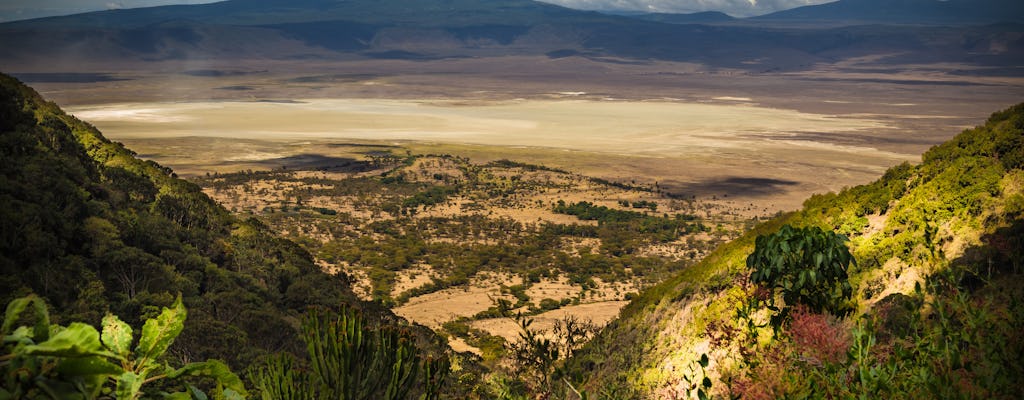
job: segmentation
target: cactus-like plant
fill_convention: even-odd
[[[252,379],[260,389],[263,399],[327,399],[350,400],[379,399],[395,400],[408,398],[415,387],[422,387],[421,400],[435,400],[449,370],[447,357],[422,359],[411,332],[388,326],[369,326],[358,311],[346,308],[338,315],[328,315],[312,310],[303,323],[302,332],[310,358],[311,374],[296,374],[292,360],[284,356],[271,358],[266,365],[254,370]]]

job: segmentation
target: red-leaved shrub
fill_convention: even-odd
[[[813,364],[832,363],[839,363],[844,361],[852,340],[848,329],[843,326],[832,316],[814,313],[802,305],[797,305],[791,314],[792,319],[787,331],[796,349],[801,352],[804,359]]]

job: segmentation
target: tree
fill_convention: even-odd
[[[791,307],[801,303],[816,312],[828,312],[839,315],[849,312],[846,302],[852,295],[852,288],[848,280],[847,267],[856,262],[846,245],[848,240],[845,236],[815,227],[794,228],[787,224],[774,234],[760,236],[756,239],[754,252],[747,257],[747,266],[751,271],[751,282],[765,286],[771,293],[768,299],[770,309],[778,313],[772,319],[772,326],[779,327]],[[784,303],[780,306],[775,302],[779,296]]]

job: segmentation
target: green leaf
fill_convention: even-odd
[[[138,396],[144,379],[132,372],[125,372],[117,378],[116,397],[119,400],[135,400]]]
[[[143,327],[142,335],[135,350],[136,358],[143,361],[159,358],[182,331],[187,314],[179,294],[172,308],[164,308],[157,318],[147,320]]]
[[[133,332],[131,327],[126,323],[122,321],[116,316],[112,314],[107,314],[103,320],[102,342],[108,349],[117,354],[125,357],[129,354],[132,341],[132,336]]]
[[[177,370],[168,373],[167,378],[174,379],[184,376],[202,376],[209,377],[214,379],[226,388],[234,391],[238,393],[247,394],[244,385],[239,377],[231,371],[227,365],[219,360],[212,359],[202,362],[191,363]]]
[[[169,400],[194,400],[190,393],[186,392],[177,392],[175,393],[165,394],[162,399]]]
[[[65,376],[109,375],[119,375],[125,372],[120,366],[111,363],[102,357],[95,356],[83,357],[70,358],[62,360],[56,370]]]
[[[699,363],[703,369],[707,367],[709,363],[709,359],[707,355],[708,354],[702,354]]]
[[[6,309],[5,318],[3,322],[2,328],[0,328],[0,335],[6,335],[11,331],[18,320],[21,314],[32,300],[31,296],[15,299],[9,303]]]
[[[27,354],[34,355],[65,357],[80,357],[94,355],[109,355],[109,353],[102,350],[98,332],[92,326],[79,322],[75,322],[54,335],[48,340],[37,345],[26,346],[24,350]]]
[[[7,307],[3,324],[0,328],[0,336],[5,336],[12,330],[19,320],[21,315],[31,303],[37,315],[37,319],[33,334],[33,339],[37,342],[46,341],[49,337],[49,315],[44,301],[36,295],[31,295],[16,299],[10,302]]]

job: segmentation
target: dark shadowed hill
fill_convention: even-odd
[[[302,247],[271,234],[269,229],[254,219],[240,220],[202,193],[198,186],[177,178],[170,169],[138,158],[121,144],[107,140],[94,127],[66,114],[14,79],[0,73],[0,304],[34,292],[45,299],[54,311],[54,322],[83,321],[97,326],[106,312],[112,312],[135,326],[171,304],[180,293],[189,312],[184,332],[168,353],[178,363],[212,358],[224,359],[240,371],[264,355],[283,351],[300,354],[305,350],[298,336],[298,322],[309,306],[336,309],[346,304],[363,310],[371,320],[400,323],[399,319],[382,307],[355,299],[346,276],[324,274]],[[434,336],[423,328],[424,341]]]

